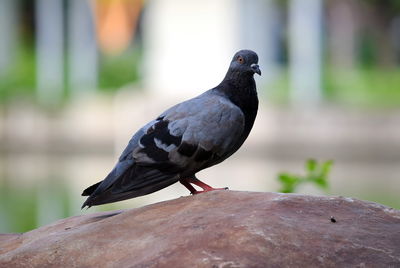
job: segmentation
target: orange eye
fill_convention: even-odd
[[[238,55],[237,61],[241,64],[245,63],[244,62],[244,61],[243,57],[239,56]]]

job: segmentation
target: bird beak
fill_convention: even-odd
[[[259,65],[254,63],[249,66],[252,68],[253,72],[259,74],[257,75],[261,75],[261,70],[260,72]]]

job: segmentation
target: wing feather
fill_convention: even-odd
[[[213,163],[213,160],[217,161],[234,147],[242,133],[244,128],[244,116],[241,110],[232,103],[221,96],[203,94],[198,97],[182,103],[175,106],[163,113],[159,118],[140,139],[142,146],[133,151],[133,156],[137,165],[156,166],[163,166],[164,169],[168,169],[185,171],[202,167],[205,162]]]
[[[192,175],[199,170],[223,161],[234,149],[244,130],[244,115],[240,109],[224,97],[213,94],[209,91],[195,98],[174,106],[162,114],[155,120],[148,123],[134,135],[121,155],[117,164],[107,177],[100,183],[92,186],[85,190],[84,194],[91,194],[83,206],[97,205],[126,199],[147,194],[156,191],[176,182],[182,176]]]

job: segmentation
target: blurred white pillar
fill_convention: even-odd
[[[392,44],[394,48],[396,58],[395,60],[397,64],[400,64],[400,15],[399,15],[392,19],[392,20],[390,24],[390,35]]]
[[[251,1],[240,1],[239,3],[241,8],[238,11],[238,21],[236,25],[231,25],[240,29],[236,35],[236,40],[239,45],[238,48],[245,48],[254,50],[259,55],[259,64],[263,75],[256,80],[261,80],[267,84],[272,82],[272,80],[276,77],[278,70],[277,56],[278,52],[278,41],[277,30],[280,22],[279,11],[274,0],[253,0]]]
[[[237,41],[238,28],[236,23],[239,5],[237,1],[225,0],[153,0],[147,2],[143,26],[145,51],[144,60],[145,67],[144,74],[144,87],[157,95],[192,96],[217,85],[223,78],[233,55],[240,47]]]
[[[321,82],[322,54],[322,7],[323,3],[322,0],[291,0],[289,3],[289,56],[290,62],[289,71],[291,95],[290,96],[294,105],[305,105],[316,104],[321,100],[322,94]]]
[[[18,2],[14,0],[0,0],[0,36],[1,34],[0,43],[0,76],[6,75],[9,68],[13,61],[13,58],[15,54],[16,46],[17,42],[18,22],[17,14]]]
[[[63,91],[63,79],[64,75],[63,70],[63,18],[63,0],[36,0],[36,29],[37,71],[36,75],[37,79],[37,90],[39,101],[46,104],[55,104],[61,99]]]
[[[98,55],[97,46],[97,42],[95,32],[95,24],[92,6],[94,1],[89,2],[88,0],[70,0],[70,2],[68,13],[68,35],[69,77],[69,87],[73,95],[78,95],[82,93],[94,91],[97,86],[97,79],[98,75],[97,70]]]
[[[330,63],[337,68],[352,68],[355,66],[357,57],[356,51],[357,37],[360,36],[360,21],[356,18],[359,6],[355,6],[356,2],[345,0],[336,0],[330,2],[328,13],[329,11],[327,24],[329,35],[327,39],[330,56]]]

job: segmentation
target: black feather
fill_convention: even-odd
[[[156,145],[155,140],[156,139],[160,141],[164,144],[169,145],[173,144],[178,147],[182,139],[182,136],[174,136],[169,133],[168,127],[169,121],[160,121],[150,127],[146,133],[140,140],[140,143],[145,147],[141,151],[145,153],[150,158],[157,162],[165,162],[169,160],[168,156],[168,152],[160,148]]]
[[[182,142],[182,143],[179,147],[177,152],[184,156],[189,157],[193,156],[193,155],[196,151],[198,146],[194,145],[184,142]]]
[[[166,174],[158,170],[151,167],[146,167],[134,165],[115,181],[116,182],[106,189],[99,191],[100,188],[92,194],[85,202],[82,206],[83,209],[86,206],[90,207],[95,205],[99,205],[114,202],[145,195],[152,193],[168,186],[178,181],[180,179],[174,174]]]
[[[195,157],[195,161],[200,162],[202,162],[208,160],[212,157],[213,153],[212,151],[208,151],[203,149],[203,148],[200,147],[197,151]]]
[[[99,182],[85,189],[81,195],[84,196],[88,196],[90,195],[97,189],[101,182]]]

